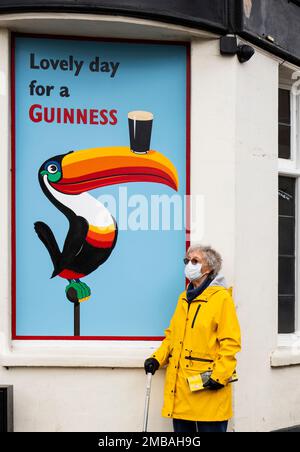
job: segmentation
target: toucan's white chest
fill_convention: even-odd
[[[49,184],[46,174],[44,177],[44,181],[47,188],[51,194],[59,202],[67,207],[74,212],[77,216],[81,216],[86,219],[90,226],[102,229],[103,228],[114,228],[114,221],[112,216],[107,208],[99,201],[88,193],[83,193],[74,195],[70,195],[62,193],[56,190]]]

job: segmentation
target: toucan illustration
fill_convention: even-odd
[[[105,206],[88,192],[94,189],[111,185],[132,182],[152,182],[164,184],[175,190],[178,190],[178,178],[176,169],[170,160],[162,154],[153,150],[140,154],[132,152],[130,147],[102,147],[73,151],[62,155],[58,155],[50,158],[42,164],[38,172],[38,178],[41,189],[50,202],[68,219],[69,229],[61,252],[51,228],[42,221],[37,221],[34,226],[38,236],[48,251],[54,267],[52,277],[58,276],[69,281],[65,290],[67,298],[74,303],[74,335],[80,335],[79,316],[79,304],[89,298],[91,294],[91,290],[81,279],[93,272],[109,258],[116,244],[118,232],[116,221]]]

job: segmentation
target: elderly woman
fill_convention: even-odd
[[[173,418],[174,432],[226,432],[228,421],[232,416],[232,388],[230,383],[236,367],[236,354],[240,349],[240,329],[230,289],[227,289],[224,278],[220,274],[222,260],[220,254],[210,247],[198,245],[189,248],[184,259],[185,267],[185,275],[190,282],[186,290],[179,297],[178,303],[169,327],[165,332],[166,336],[161,345],[152,356],[145,361],[145,371],[154,374],[157,369],[167,364],[163,410],[162,415],[168,418]],[[205,373],[207,380],[204,384],[204,389],[193,391],[188,379],[193,376],[198,376]]]

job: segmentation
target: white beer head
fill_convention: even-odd
[[[150,112],[144,111],[132,111],[128,113],[128,119],[130,119],[136,121],[149,121],[153,120],[154,115]]]

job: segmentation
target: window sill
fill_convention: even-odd
[[[280,367],[287,366],[300,365],[300,332],[293,334],[285,334],[279,335],[278,344],[277,348],[271,355],[271,367]]]
[[[73,342],[67,341],[35,341],[22,341],[14,340],[5,346],[5,341],[0,336],[0,366],[7,367],[105,367],[114,368],[118,367],[127,368],[142,368],[144,364],[144,360],[152,354],[160,344],[160,342],[153,342],[140,341],[132,343],[131,341],[92,341],[94,342],[80,341]]]

